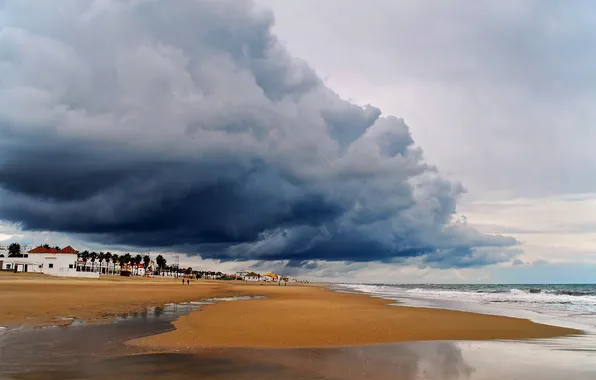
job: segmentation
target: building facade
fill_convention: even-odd
[[[78,251],[70,246],[58,250],[54,248],[48,248],[40,246],[20,255],[21,257],[8,257],[0,258],[1,265],[1,269],[10,271],[19,272],[41,273],[45,274],[61,276],[76,276],[76,267]]]

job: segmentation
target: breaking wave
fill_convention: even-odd
[[[354,290],[396,300],[400,297],[410,297],[473,302],[477,303],[501,305],[511,305],[511,307],[522,308],[539,312],[546,311],[565,312],[571,314],[581,313],[586,314],[596,314],[596,285],[468,285],[396,285],[344,284],[342,285]]]

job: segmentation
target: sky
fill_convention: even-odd
[[[335,0],[178,1],[175,8],[166,1],[66,1],[55,4],[8,0],[0,4],[0,243],[71,245],[81,249],[162,253],[196,269],[275,271],[313,280],[398,283],[411,282],[596,282],[596,199],[594,105],[596,72],[593,5],[587,1],[443,1]]]

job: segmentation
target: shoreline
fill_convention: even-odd
[[[137,348],[169,352],[190,351],[207,348],[294,348],[363,346],[390,343],[435,340],[517,340],[550,338],[582,334],[584,331],[535,323],[527,319],[481,314],[470,312],[389,305],[395,302],[363,294],[339,292],[322,285],[306,285],[292,284],[287,286],[263,285],[256,283],[234,283],[214,281],[195,281],[190,285],[183,286],[175,280],[106,278],[99,280],[73,280],[49,278],[27,278],[0,276],[0,303],[9,306],[0,311],[0,325],[17,324],[31,326],[59,324],[59,317],[71,317],[75,320],[106,321],[110,318],[152,306],[161,306],[168,303],[191,302],[211,298],[264,295],[265,299],[238,300],[205,305],[174,321],[172,331],[128,341],[127,345]]]
[[[179,352],[216,348],[310,348],[364,346],[405,342],[446,340],[521,340],[551,338],[584,334],[584,331],[536,323],[526,319],[450,310],[391,305],[392,301],[364,294],[343,293],[320,287],[306,289],[295,287],[288,289],[274,287],[264,290],[266,299],[213,304],[181,317],[173,323],[175,330],[126,342],[130,346]]]

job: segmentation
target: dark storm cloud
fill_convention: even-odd
[[[66,1],[54,4],[32,1],[4,1],[0,14],[0,217],[28,229],[78,233],[93,241],[142,247],[172,247],[204,257],[226,260],[289,260],[288,268],[316,266],[311,260],[391,262],[399,258],[421,257],[421,266],[474,266],[512,259],[506,248],[518,243],[512,238],[483,234],[451,220],[463,188],[440,177],[432,166],[426,165],[403,120],[384,116],[373,106],[360,107],[343,100],[325,86],[309,66],[289,55],[271,32],[272,15],[247,1],[178,1],[173,8],[168,1],[113,1]]]

